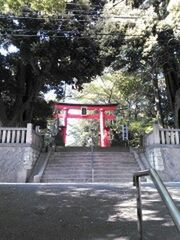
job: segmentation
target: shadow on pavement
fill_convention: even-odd
[[[0,185],[0,192],[1,196],[0,201],[0,232],[1,240],[84,240],[138,240],[137,228],[136,205],[135,189],[130,187],[118,187],[95,185],[42,185],[38,184],[34,185],[25,184],[23,185]],[[144,240],[179,240],[178,234],[169,216],[156,191],[148,189],[143,194],[144,236]]]

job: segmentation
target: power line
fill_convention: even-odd
[[[82,30],[68,30],[44,29],[14,29],[6,28],[2,30],[0,30],[1,35],[2,34],[13,35],[15,33],[17,36],[18,34],[16,33],[25,32],[24,34],[27,35],[35,35],[39,36],[45,34],[72,34],[72,36],[74,36],[78,34],[85,34],[87,33]],[[108,32],[97,33],[95,32],[90,34],[93,35],[97,35],[101,36],[112,35],[112,36],[114,35],[131,36],[145,36],[142,34],[124,34],[123,32],[117,31],[115,31],[110,33]],[[32,33],[32,32],[36,32],[33,34]],[[29,33],[29,34],[26,33],[30,32]]]
[[[89,20],[81,19],[73,19],[69,18],[69,19],[52,18],[44,17],[46,18],[40,17],[1,17],[0,15],[0,19],[10,19],[8,18],[15,20],[24,19],[39,20],[45,20],[56,21],[63,22],[72,20],[76,22],[89,22]]]
[[[40,37],[49,38],[47,37],[52,38],[50,37],[55,38],[94,38],[98,36],[111,36],[118,35],[118,34],[102,33],[98,33],[93,35],[92,37],[87,35],[87,36],[70,35],[67,34],[69,33],[66,33],[67,35],[62,36],[58,35],[46,35],[30,34],[16,34],[8,33],[10,34],[6,33],[0,33],[0,36],[9,36],[9,35],[17,37],[35,37],[42,38]],[[123,37],[141,37],[145,35],[139,35],[141,34],[137,35],[127,34],[122,34]]]
[[[10,35],[14,37],[25,37],[29,38],[27,37],[32,38],[30,37],[35,38],[35,37],[37,38],[41,38],[43,37],[44,39],[47,38],[62,38],[66,39],[73,38],[84,39],[88,38],[93,39],[96,37],[84,36],[69,36],[71,35],[67,36],[61,36],[55,35],[47,36],[41,36],[30,34],[32,35],[28,34],[0,34],[0,36],[6,36]]]
[[[61,34],[77,34],[86,33],[82,30],[63,30],[53,29],[55,30],[51,29],[17,29],[5,28],[1,30],[0,31],[0,32],[4,34],[8,34],[9,32],[9,34],[21,32],[30,32],[30,35],[32,32],[36,32],[38,34],[48,33]],[[121,32],[119,31],[115,31],[110,33],[108,32],[96,33],[92,33],[90,34],[103,35],[120,35],[118,34],[125,35]],[[139,35],[144,36],[143,34],[138,34],[139,37]],[[136,36],[136,34],[129,34],[132,35]],[[91,28],[90,30],[92,30]]]
[[[71,20],[82,21],[88,21],[84,19],[69,19],[71,18],[65,19],[63,17],[69,16],[67,17],[81,17],[81,16],[73,14],[72,15],[70,14],[63,14],[61,17],[61,18],[45,17],[26,17],[18,16],[20,17],[14,16],[0,16],[0,19],[8,19],[6,20],[10,19],[14,20],[23,19],[42,20],[47,20],[45,19],[52,21],[67,21]],[[138,16],[129,16],[113,15],[113,14],[106,17],[101,15],[94,16],[90,14],[84,14],[82,15],[90,16],[95,19],[95,17],[98,19],[114,19],[112,18],[117,19],[146,19]]]

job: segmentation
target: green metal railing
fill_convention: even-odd
[[[143,240],[143,228],[142,209],[141,192],[140,177],[149,176],[150,176],[163,201],[166,206],[173,221],[176,227],[180,234],[180,213],[173,200],[167,189],[159,176],[155,169],[151,168],[148,170],[140,171],[134,174],[133,177],[133,182],[137,189],[137,208],[138,224],[138,228],[139,236],[140,240]]]
[[[91,153],[91,182],[94,182],[94,148],[93,139],[91,139],[90,149]]]

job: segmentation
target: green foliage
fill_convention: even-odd
[[[155,113],[154,104],[151,100],[152,96],[152,85],[150,84],[143,83],[142,79],[138,75],[125,73],[121,71],[116,71],[111,73],[107,73],[100,77],[87,84],[83,84],[83,89],[81,92],[75,91],[73,93],[73,98],[84,103],[99,103],[103,104],[114,103],[118,103],[119,105],[116,111],[116,121],[107,121],[107,126],[111,128],[112,139],[114,139],[121,135],[122,125],[128,124],[130,132],[130,145],[135,146],[139,145],[141,143],[141,139],[145,132],[152,124],[152,122],[155,117]],[[86,137],[83,133],[86,126],[90,127],[89,126],[89,122],[82,126],[80,123],[78,134],[78,138],[83,142]],[[98,127],[95,134],[98,135]],[[121,139],[115,139],[120,143]]]
[[[144,135],[152,130],[152,127],[153,121],[147,118],[145,122],[143,118],[141,121],[134,121],[130,122],[129,129],[130,134],[129,138],[129,142],[131,146],[138,147],[143,145],[143,139]]]
[[[33,108],[34,107],[32,119],[32,123],[35,125],[41,126],[39,127],[42,129],[48,128],[47,127],[47,119],[51,117],[52,115],[52,108],[51,104],[46,102],[43,98],[44,97],[39,97],[41,98],[37,98],[35,102],[34,100],[34,104]]]
[[[4,1],[2,0],[0,3],[1,11],[7,13],[11,12],[20,14],[21,13],[23,8],[27,10],[30,9],[40,12],[42,14],[54,15],[57,14],[62,13],[65,8],[66,2],[63,0],[28,0],[30,1],[24,0],[8,0]]]
[[[73,141],[71,144],[71,145],[78,146],[91,146],[92,143],[95,146],[99,145],[98,144],[99,126],[99,122],[95,120],[79,120],[78,123],[72,123],[74,124],[70,127],[71,129],[69,134],[72,136],[73,136]]]

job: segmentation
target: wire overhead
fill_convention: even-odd
[[[122,35],[124,37],[136,37],[136,36],[140,37],[145,35],[139,34],[140,35],[132,34],[130,35],[119,32],[103,33],[94,33],[90,34],[85,32],[78,29],[71,30],[67,31],[64,31],[60,29],[26,29],[18,28],[18,20],[35,20],[39,21],[44,20],[54,21],[62,23],[65,22],[76,23],[87,22],[91,25],[95,24],[95,21],[98,20],[108,19],[112,20],[117,19],[115,20],[127,19],[134,20],[139,19],[143,19],[143,17],[129,15],[131,16],[122,15],[124,16],[113,14],[108,16],[104,16],[102,12],[101,14],[100,9],[94,10],[94,8],[99,8],[103,6],[101,4],[97,5],[89,5],[87,6],[93,9],[70,9],[70,6],[75,6],[82,7],[86,6],[85,4],[75,3],[66,2],[67,6],[65,10],[69,12],[62,13],[62,15],[58,17],[53,17],[43,16],[45,17],[37,16],[38,17],[32,16],[16,16],[12,15],[10,16],[0,14],[0,20],[17,20],[17,24],[16,29],[12,29],[6,28],[0,30],[0,36],[4,36],[23,37],[27,37],[50,38],[96,38],[99,36],[112,36],[110,35],[118,36]],[[92,17],[90,19],[80,19],[86,16]],[[88,29],[92,31],[92,28]]]
[[[58,38],[71,39],[69,38],[75,39],[73,38],[80,39],[96,39],[101,36],[114,36],[115,34],[105,33],[107,34],[99,33],[93,35],[95,36],[85,35],[84,36],[72,35],[68,34],[63,36],[64,35],[46,35],[40,34],[42,35],[34,34],[12,34],[14,33],[8,34],[5,33],[1,34],[0,32],[0,36],[6,36],[4,37],[11,35],[9,36],[17,37],[21,37],[44,38],[44,39],[51,38]],[[122,37],[142,37],[145,35],[131,35],[125,34],[127,35],[122,34]],[[119,36],[118,35],[118,34],[115,35]],[[120,32],[119,34],[121,34]]]
[[[58,18],[50,17],[38,17],[16,16],[0,16],[0,19],[10,19],[14,20],[23,19],[42,20],[59,21],[68,21],[72,19],[68,18],[68,19],[62,17],[82,17],[78,14],[73,14],[74,13],[70,14],[64,14],[60,17]],[[143,18],[139,16],[129,16],[113,15],[114,14],[105,17],[105,16],[98,14],[96,16],[89,14],[84,14],[82,15],[89,16],[90,16],[95,19],[113,19],[138,19]],[[81,19],[77,19],[77,21],[86,21],[88,20]],[[72,20],[74,20],[73,18]]]

